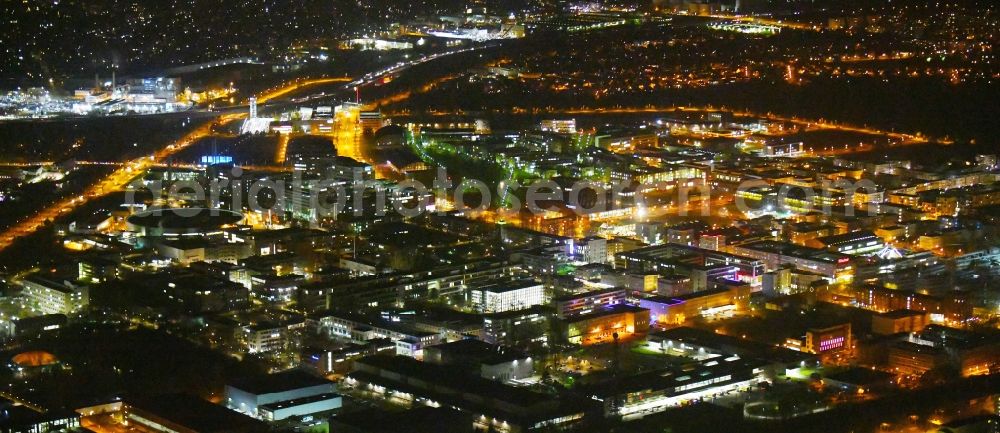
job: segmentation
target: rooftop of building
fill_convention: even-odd
[[[807,247],[791,243],[771,240],[761,240],[739,245],[738,248],[753,250],[792,257],[796,257],[822,261],[832,263],[836,263],[842,260],[850,260],[850,256],[842,254],[830,252],[825,250]]]
[[[628,304],[621,303],[596,310],[592,312],[571,317],[564,320],[568,323],[575,323],[590,320],[597,318],[621,314],[632,313],[647,312],[647,309]]]
[[[801,232],[799,233],[810,232],[826,229],[832,229],[835,227],[831,225],[823,223],[806,221],[801,221],[797,222],[794,222],[789,225],[790,230],[794,232]]]
[[[698,221],[688,221],[667,227],[667,230],[672,231],[680,231],[703,230],[707,230],[710,226],[704,222]]]
[[[436,345],[425,349],[439,352],[450,357],[459,357],[467,359],[475,359],[482,363],[490,365],[524,359],[528,356],[519,350],[505,348],[497,345],[491,344],[475,339],[463,339],[452,342]]]
[[[0,431],[13,431],[17,432],[26,431],[36,431],[33,429],[29,430],[29,427],[44,422],[77,417],[80,415],[75,412],[62,410],[50,411],[41,414],[22,405],[14,405],[6,400],[3,400],[0,404],[2,406],[3,415],[0,419]]]
[[[924,316],[928,314],[927,312],[915,310],[903,309],[898,309],[900,310],[895,310],[876,314],[877,317],[887,318],[892,319],[896,319],[912,317],[917,316]]]
[[[903,340],[905,341],[898,341],[894,342],[890,345],[890,349],[895,349],[902,350],[908,353],[936,356],[942,356],[946,353],[943,349],[928,345],[915,343],[913,342]]]
[[[292,390],[324,385],[334,386],[334,382],[296,370],[292,370],[286,372],[253,376],[239,379],[228,385],[229,386],[247,392],[258,395],[276,393]]]
[[[186,237],[184,238],[158,240],[155,244],[180,250],[186,250],[202,248],[207,248],[228,245],[238,246],[242,247],[242,244],[231,244],[224,239],[215,237]]]
[[[252,238],[258,241],[263,241],[279,239],[314,236],[329,236],[331,233],[322,230],[298,227],[290,227],[271,230],[230,230],[235,235]]]
[[[651,332],[649,339],[667,339],[686,343],[692,345],[710,348],[723,353],[737,354],[744,357],[751,357],[789,363],[807,361],[814,359],[811,355],[738,337],[720,334],[706,330],[688,327],[678,327],[667,330]]]
[[[544,404],[553,398],[549,395],[503,384],[478,377],[461,375],[456,375],[452,368],[419,361],[409,357],[401,356],[376,356],[365,357],[355,361],[356,366],[361,365],[373,367],[381,370],[388,371],[412,378],[449,387],[480,396],[527,408],[536,405]]]
[[[236,432],[247,433],[266,432],[269,428],[267,424],[263,422],[193,396],[178,394],[172,394],[149,399],[126,401],[131,410],[144,412],[200,433],[225,433]]]
[[[623,293],[625,289],[621,288],[609,288],[605,289],[601,289],[593,290],[581,293],[576,293],[563,295],[553,298],[553,302],[564,302],[582,299],[590,297],[608,295],[608,294]]]
[[[309,317],[316,320],[326,318],[332,318],[354,322],[360,330],[377,328],[405,334],[416,337],[424,337],[438,335],[437,333],[417,330],[407,325],[406,323],[387,320],[384,317],[363,315],[358,313],[345,311],[327,311],[311,314]]]
[[[936,324],[930,324],[918,333],[920,339],[933,342],[937,346],[961,349],[968,349],[991,344],[1000,344],[1000,336],[993,334],[983,334]]]
[[[23,279],[23,281],[44,287],[48,289],[55,290],[66,293],[72,292],[72,286],[65,282],[61,282],[56,279],[52,279],[39,274],[33,274]]]
[[[421,406],[405,411],[387,411],[380,409],[366,409],[346,414],[342,414],[331,420],[335,432],[340,425],[350,426],[360,432],[369,433],[396,433],[404,431],[411,433],[465,433],[471,429],[473,418],[471,414],[444,407],[436,408],[425,406]]]
[[[337,165],[349,167],[354,168],[361,168],[370,167],[370,165],[356,160],[352,158],[338,155],[332,158],[332,162]]]
[[[342,397],[341,395],[336,393],[324,393],[290,400],[281,401],[259,406],[259,409],[271,411],[275,411],[288,408],[323,401]]]
[[[754,370],[763,366],[767,362],[756,359],[749,359],[734,355],[729,355],[712,358],[704,361],[687,363],[673,366],[664,369],[646,372],[622,378],[615,381],[606,381],[590,387],[585,391],[592,395],[603,396],[649,390],[665,390],[671,394],[683,394],[684,391],[675,391],[679,387],[702,383],[706,386],[712,385],[704,382],[730,377],[725,382],[743,377],[746,381],[752,376]],[[695,389],[703,387],[698,385]]]
[[[189,272],[184,270],[170,270],[144,276],[143,284],[150,286],[167,286],[193,290],[217,287],[230,286],[239,286],[239,284],[231,281],[220,276],[206,273]]]
[[[289,274],[279,275],[272,273],[264,273],[255,275],[250,278],[259,280],[263,282],[271,283],[278,282],[287,282],[303,280],[305,279],[305,276],[298,274]]]
[[[484,318],[494,320],[499,320],[514,319],[534,315],[546,316],[554,313],[554,308],[548,305],[540,305],[542,304],[532,306],[526,309],[516,310],[501,312],[484,314]]]
[[[690,300],[708,296],[712,296],[727,293],[730,291],[730,287],[718,287],[705,290],[675,296],[652,295],[642,299],[652,302],[663,303],[670,305],[678,305]]]
[[[494,282],[486,285],[475,287],[471,290],[477,290],[495,293],[501,293],[524,289],[539,286],[541,286],[541,284],[532,279],[518,279],[516,280],[511,280],[500,282]]]
[[[860,231],[855,231],[847,233],[825,236],[817,238],[817,241],[825,245],[836,245],[864,240],[879,239],[877,235],[871,231],[867,230],[862,230]]]

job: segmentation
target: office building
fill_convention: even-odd
[[[872,332],[881,335],[891,335],[904,332],[919,332],[930,323],[929,314],[923,311],[901,309],[875,314],[872,318]]]
[[[483,320],[482,339],[488,343],[512,346],[533,343],[541,344],[549,341],[549,331],[555,315],[551,307],[546,305],[538,305],[531,308],[484,315]]]
[[[545,119],[540,122],[540,130],[548,132],[554,132],[564,134],[576,134],[576,119]]]
[[[818,273],[829,279],[841,282],[849,282],[853,277],[853,266],[849,255],[777,241],[757,241],[745,244],[735,245],[731,248],[734,254],[761,260],[765,265],[767,270],[774,270],[784,265],[792,265],[798,270]]]
[[[649,310],[651,324],[657,326],[665,326],[679,324],[696,317],[715,318],[730,316],[746,309],[749,305],[751,286],[744,284],[735,284],[731,285],[723,285],[713,289],[676,296],[670,296],[654,295],[640,298],[638,305]]]
[[[547,302],[543,284],[528,279],[506,281],[470,288],[470,296],[473,307],[482,313],[496,313],[523,309]]]
[[[20,282],[23,288],[22,296],[41,314],[57,314],[70,315],[81,312],[89,306],[89,289],[85,286],[78,286],[67,281],[60,282],[37,275],[31,275]]]
[[[650,328],[650,310],[626,304],[617,304],[590,313],[567,317],[561,320],[565,335],[565,340],[572,344],[587,345],[611,342],[616,335],[622,339],[629,338],[637,334],[645,334]]]

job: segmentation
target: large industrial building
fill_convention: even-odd
[[[587,401],[553,396],[476,377],[457,374],[453,368],[426,363],[403,357],[372,356],[355,361],[355,370],[343,381],[342,386],[383,398],[406,402],[414,406],[451,407],[474,415],[473,427],[482,430],[517,433],[549,426],[557,427],[572,424],[583,419],[590,406]]]
[[[333,411],[342,405],[341,397],[336,393],[337,387],[335,383],[294,370],[288,372],[247,378],[225,385],[225,400],[228,408],[256,418],[272,421],[283,419],[292,416],[298,416]]]

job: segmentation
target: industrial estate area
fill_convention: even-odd
[[[404,2],[64,0],[10,4],[0,66],[0,432],[192,433],[721,432],[1000,432],[1000,125],[996,121],[999,72],[993,45],[1000,29],[996,5],[990,2],[677,0],[621,2]]]

